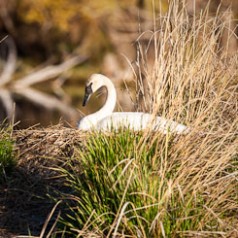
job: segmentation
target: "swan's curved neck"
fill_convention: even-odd
[[[97,121],[98,121],[105,117],[110,115],[113,111],[116,105],[116,100],[117,96],[116,94],[116,90],[112,82],[107,77],[103,76],[102,75],[103,83],[102,81],[102,86],[105,86],[107,90],[107,98],[105,103],[101,109],[94,113],[90,115],[88,115],[97,119]]]

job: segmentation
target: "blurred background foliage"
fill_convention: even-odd
[[[145,31],[154,30],[154,25],[153,16],[160,14],[165,14],[171,1],[167,0],[102,0],[98,1],[90,0],[13,0],[0,0],[0,35],[1,39],[8,35],[13,38],[16,46],[18,56],[17,61],[17,65],[13,80],[16,80],[19,75],[28,75],[35,67],[58,64],[62,62],[70,55],[79,55],[88,59],[68,72],[61,75],[60,80],[64,93],[56,96],[75,108],[82,109],[80,105],[82,100],[83,88],[84,82],[91,73],[100,72],[107,74],[108,76],[122,81],[120,84],[123,85],[123,80],[133,78],[132,72],[128,73],[130,68],[126,58],[131,62],[135,61],[136,57],[136,43],[141,33]],[[65,116],[59,113],[51,112],[46,113],[44,108],[19,97],[15,97],[14,101],[16,104],[15,121],[21,120],[20,128],[35,124],[39,122],[43,125],[59,122],[59,118]],[[218,8],[224,10],[231,8],[233,13],[234,23],[237,27],[238,5],[238,0],[211,0],[209,11],[211,15],[216,13]],[[202,10],[206,8],[208,1],[200,0],[186,0],[187,10],[191,16],[198,14]],[[46,91],[52,94],[51,86],[53,85],[54,81],[49,81],[35,86],[41,90]],[[73,126],[80,117],[80,111],[75,118],[67,118]],[[0,102],[0,120],[7,116]],[[237,51],[237,41],[236,39],[233,47],[232,45],[231,52]],[[4,55],[4,44],[0,45],[0,56]],[[122,105],[122,110],[132,110],[131,106]],[[150,40],[142,37],[141,37],[141,42]],[[85,113],[89,113],[90,109],[86,109]],[[122,93],[124,100],[126,96]],[[128,95],[126,100],[129,100]]]

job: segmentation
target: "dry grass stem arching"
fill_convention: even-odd
[[[208,120],[217,118],[223,116],[225,111],[233,104],[234,108],[237,101],[226,95],[232,95],[237,98],[237,92],[232,88],[236,87],[238,72],[236,69],[237,59],[237,53],[233,52],[233,57],[229,58],[229,52],[226,47],[219,44],[223,36],[223,32],[228,23],[222,21],[223,14],[218,12],[216,16],[209,16],[207,8],[197,17],[191,18],[185,10],[170,6],[168,13],[164,16],[159,18],[157,29],[148,33],[152,36],[147,45],[143,44],[138,37],[137,71],[139,72],[137,87],[140,98],[140,107],[160,115],[164,115],[167,118],[172,118],[178,122],[187,123],[198,121],[205,125]],[[234,31],[228,31],[228,37],[235,37]],[[226,103],[223,103],[226,96]]]
[[[26,76],[17,80],[13,80],[13,75],[15,71],[16,67],[16,62],[17,58],[15,45],[11,37],[6,38],[6,44],[9,52],[5,63],[1,62],[3,65],[3,70],[0,76],[0,97],[6,110],[9,121],[10,119],[11,121],[14,113],[14,95],[17,95],[30,101],[34,103],[42,106],[51,110],[56,109],[60,111],[66,115],[67,114],[72,116],[76,116],[76,111],[71,106],[60,100],[57,97],[49,95],[32,88],[33,85],[47,81],[59,75],[77,65],[85,61],[86,59],[85,57],[77,56],[71,56],[62,63],[58,65],[54,66],[46,66],[45,68],[37,70]]]

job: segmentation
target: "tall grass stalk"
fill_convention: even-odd
[[[149,111],[155,115],[159,114],[185,124],[191,128],[191,132],[187,135],[179,136],[168,134],[166,136],[148,131],[135,134],[126,130],[109,134],[92,134],[85,145],[85,150],[80,151],[78,156],[71,163],[71,170],[60,169],[67,178],[67,184],[70,188],[71,194],[66,196],[69,211],[62,218],[65,229],[77,237],[192,237],[196,236],[207,237],[236,237],[238,233],[237,221],[238,195],[237,146],[238,142],[237,131],[238,120],[237,115],[237,89],[238,75],[237,68],[238,62],[237,53],[231,58],[226,53],[226,48],[219,44],[220,40],[225,29],[225,23],[220,21],[220,12],[211,18],[206,10],[197,17],[190,19],[184,8],[179,6],[174,1],[171,5],[166,16],[158,17],[156,24],[159,29],[142,34],[151,34],[150,42],[147,46],[138,43],[138,62],[139,72],[136,76],[138,93],[137,102],[143,110]],[[150,55],[151,49],[154,54]]]

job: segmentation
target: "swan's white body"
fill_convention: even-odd
[[[165,134],[169,132],[180,134],[187,133],[190,129],[184,125],[178,123],[174,121],[165,119],[166,118],[152,116],[151,114],[139,112],[113,112],[116,104],[116,92],[115,88],[110,79],[103,75],[99,74],[93,74],[90,78],[86,86],[85,92],[84,105],[85,105],[91,94],[95,92],[100,88],[104,86],[107,88],[108,94],[106,102],[102,108],[98,111],[90,115],[84,117],[79,123],[78,128],[82,130],[91,130],[106,131],[117,130],[120,128],[125,128],[136,131],[143,130],[147,128],[154,131],[159,131]]]

